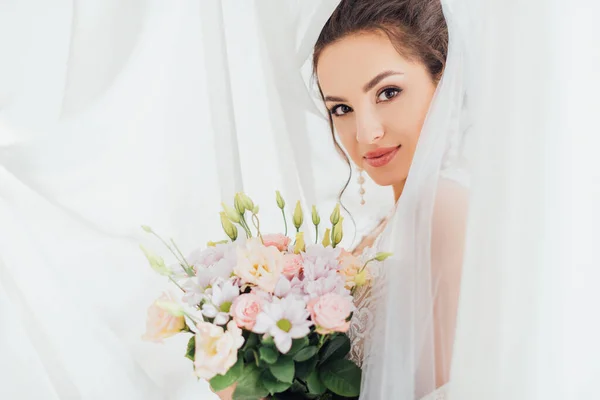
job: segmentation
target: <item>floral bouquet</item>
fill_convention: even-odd
[[[168,278],[180,291],[181,297],[164,294],[149,309],[145,339],[160,342],[165,338],[181,333],[191,335],[187,346],[186,357],[193,361],[195,376],[208,380],[213,391],[220,391],[235,384],[233,399],[258,399],[270,396],[277,399],[319,399],[352,398],[360,394],[361,370],[346,357],[351,348],[347,333],[354,308],[352,294],[356,287],[366,284],[371,278],[365,266],[371,262],[383,261],[390,253],[371,254],[356,258],[339,246],[343,236],[342,218],[338,204],[330,216],[331,227],[326,229],[320,244],[318,236],[321,220],[316,208],[312,207],[312,220],[316,233],[315,244],[306,244],[302,230],[304,214],[299,201],[292,215],[296,231],[293,239],[288,236],[284,200],[277,191],[277,204],[282,213],[285,226],[285,234],[262,234],[257,207],[248,196],[242,193],[235,194],[234,207],[224,204],[220,222],[229,240],[208,243],[207,248],[194,251],[188,258],[184,257],[174,241],[167,242],[145,225],[144,230],[160,239],[177,259],[177,265],[167,266],[162,258],[141,247],[153,269]]]

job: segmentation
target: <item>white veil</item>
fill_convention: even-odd
[[[469,174],[466,162],[466,133],[470,123],[467,105],[467,84],[465,80],[465,29],[470,28],[465,13],[449,1],[442,1],[449,32],[449,47],[446,67],[423,127],[407,182],[395,212],[377,246],[379,250],[395,253],[382,266],[371,290],[374,318],[365,342],[365,353],[361,399],[398,399],[415,400],[433,392],[439,385],[448,381],[458,300],[468,194]]]
[[[435,391],[437,387],[448,382],[460,283],[469,179],[464,150],[466,134],[469,124],[464,73],[464,32],[460,31],[458,16],[449,1],[442,1],[449,32],[449,45],[446,66],[423,127],[408,179],[393,216],[379,244],[381,250],[395,253],[381,268],[372,291],[374,310],[374,325],[366,343],[361,399],[419,399]]]

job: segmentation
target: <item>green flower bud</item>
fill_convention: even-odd
[[[343,236],[343,217],[340,217],[340,218],[338,222],[333,228],[331,236],[333,247],[335,247],[340,243],[341,243]]]
[[[144,231],[148,233],[152,233],[153,232],[151,227],[144,225],[141,226]]]
[[[324,237],[322,241],[322,245],[325,247],[327,247],[331,245],[331,232],[330,228],[327,228],[324,234]]]
[[[294,247],[294,252],[295,254],[299,254],[302,252],[306,250],[306,248],[304,238],[304,233],[299,231],[296,235],[296,241]]]
[[[141,250],[143,251],[153,270],[161,275],[166,276],[171,276],[172,272],[166,265],[162,257],[156,255],[141,245],[140,246]]]
[[[175,317],[180,317],[185,315],[184,311],[182,306],[173,301],[169,300],[157,300],[155,303],[157,306],[165,311],[169,314]]]
[[[220,213],[221,219],[221,223],[224,230],[228,237],[233,241],[235,241],[237,237],[238,233],[237,229],[227,217],[227,216],[224,211]]]
[[[333,226],[337,225],[340,219],[340,207],[337,203],[330,217],[330,221]]]
[[[283,210],[285,206],[285,202],[279,191],[276,191],[276,201],[279,208]]]
[[[224,244],[230,242],[227,240],[221,240],[216,242],[210,241],[207,243],[207,247],[216,247],[216,245],[220,244]]]
[[[302,210],[300,201],[299,200],[296,204],[295,210],[293,216],[293,223],[297,230],[299,230],[302,225],[303,221],[303,212]]]
[[[312,220],[314,225],[317,226],[320,224],[320,217],[317,211],[316,206],[313,205],[312,208]]]
[[[240,213],[234,208],[222,202],[222,207],[227,217],[231,222],[238,223],[240,222]]]
[[[257,214],[259,213],[259,206],[257,205],[252,209],[252,213],[256,215]]]
[[[385,260],[391,256],[393,255],[393,253],[389,253],[381,252],[379,253],[377,253],[374,259],[377,261],[381,261],[380,262]]]
[[[253,210],[255,206],[253,202],[250,197],[243,193],[241,193],[243,204],[246,210],[251,211]]]
[[[234,198],[234,206],[240,215],[243,215],[246,210],[244,204],[243,198],[241,193],[236,193],[235,197]]]

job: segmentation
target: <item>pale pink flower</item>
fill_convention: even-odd
[[[247,294],[243,294],[235,299],[231,307],[230,313],[238,327],[250,330],[255,326],[257,315],[261,312],[264,299],[256,294],[249,293]]]
[[[295,276],[300,276],[303,270],[303,259],[301,255],[297,254],[287,254],[283,256],[283,273],[287,278],[291,280]]]
[[[296,277],[293,277],[291,281],[286,278],[287,277],[281,276],[274,290],[273,295],[280,298],[286,297],[291,294],[301,297],[305,295],[303,288],[303,282]]]
[[[303,255],[305,262],[309,261],[315,264],[321,265],[323,269],[330,270],[339,270],[339,263],[338,258],[343,248],[337,247],[336,248],[330,247],[325,247],[320,244],[311,244],[306,246],[306,250]]]
[[[327,276],[319,278],[315,280],[303,280],[303,290],[305,294],[305,301],[331,293],[336,293],[342,296],[346,295],[350,295],[349,291],[345,287],[345,279],[339,274],[334,272]]]
[[[238,328],[234,321],[230,321],[227,326],[227,332],[222,327],[206,322],[199,322],[196,326],[197,330],[195,344],[195,362],[194,360],[195,373],[198,377],[208,380],[219,374],[224,375],[237,361],[237,356],[238,350],[244,343],[244,339],[242,335],[242,330]]]
[[[342,251],[339,257],[341,267],[338,272],[345,280],[345,287],[350,290],[355,287],[364,285],[371,279],[369,272],[365,267],[363,270],[364,263],[359,259],[346,251]]]
[[[180,308],[176,303],[169,295],[165,293],[150,306],[148,310],[146,326],[146,333],[141,337],[145,340],[156,342],[162,342],[163,339],[173,336],[183,330],[186,326],[183,314],[183,312],[175,312],[173,311]]]
[[[289,296],[281,299],[275,297],[271,303],[264,304],[263,310],[258,316],[252,331],[261,334],[266,333],[273,337],[276,346],[279,351],[284,354],[290,350],[292,344],[292,340],[307,336],[310,332],[310,327],[313,323],[308,320],[309,314],[306,308],[306,303],[302,300],[293,296]]]
[[[254,238],[246,241],[245,245],[237,247],[237,264],[234,270],[236,274],[242,279],[242,282],[258,286],[262,290],[272,293],[281,275],[283,263],[282,255],[277,248],[270,246],[264,246],[258,239]]]
[[[317,298],[313,299],[308,303],[307,307],[311,315],[311,318],[316,328],[316,332],[320,334],[328,334],[334,332],[346,332],[349,328],[350,324],[348,320],[351,314],[355,309],[350,296],[342,296],[336,293],[329,293]]]
[[[291,240],[290,238],[282,234],[267,234],[262,236],[263,242],[265,246],[271,246],[276,247],[279,251],[283,252],[283,251],[287,250]]]

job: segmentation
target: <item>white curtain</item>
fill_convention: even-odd
[[[273,192],[282,190],[290,210],[297,199],[306,207],[316,203],[326,218],[348,173],[330,144],[327,129],[305,89],[301,67],[311,48],[301,48],[305,36],[312,33],[336,2],[302,1],[223,1],[95,0],[19,1],[0,1],[0,271],[0,399],[158,399],[211,398],[206,384],[193,378],[191,362],[184,358],[185,338],[170,339],[162,346],[141,342],[146,308],[167,284],[151,272],[137,246],[140,242],[160,252],[161,247],[140,232],[143,223],[177,241],[185,251],[222,237],[218,216],[221,200],[231,201],[234,191],[245,190],[261,205],[262,223],[270,230],[282,230]],[[388,204],[375,187],[367,196],[371,211]],[[364,217],[374,212],[355,214],[359,234],[376,221]],[[345,201],[350,208],[358,205],[357,186],[353,184]],[[347,224],[347,243],[354,238],[352,226]]]
[[[595,70],[600,60],[600,36],[597,30],[598,3],[585,0],[561,1],[512,0],[480,3],[479,21],[483,27],[474,48],[480,73],[474,80],[479,90],[477,118],[477,161],[474,165],[471,206],[450,399],[578,400],[598,398],[597,376],[600,372],[600,321],[598,317],[600,264],[597,249],[600,242],[600,162],[598,156],[600,128],[597,115],[600,80]]]

